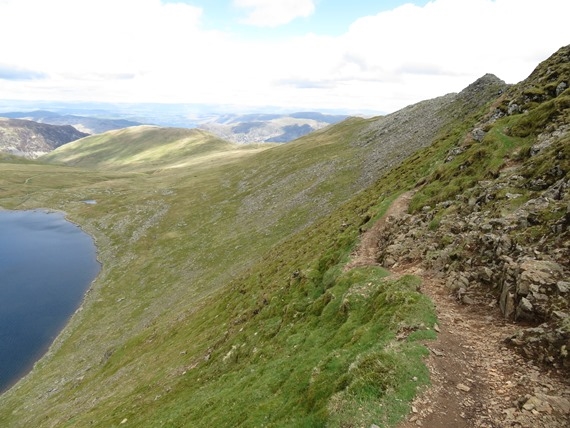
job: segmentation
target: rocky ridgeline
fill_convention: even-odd
[[[360,188],[370,185],[377,179],[379,171],[383,172],[400,163],[409,156],[418,150],[428,146],[434,141],[444,128],[457,121],[465,119],[474,111],[478,110],[509,88],[505,82],[491,74],[486,74],[458,93],[453,93],[411,105],[388,115],[379,117],[362,130],[358,136],[351,144],[358,147],[368,148],[363,156],[362,176],[358,184]]]
[[[570,107],[568,86],[570,82],[570,47],[565,47],[538,68],[526,81],[510,89],[500,97],[484,119],[472,129],[469,135],[447,154],[446,164],[467,150],[474,150],[488,142],[486,138],[498,119],[520,115],[521,123],[532,118],[533,133],[526,135],[518,128],[518,136],[532,139],[533,145],[509,157],[497,172],[491,172],[468,189],[460,192],[452,199],[425,206],[412,214],[390,221],[380,238],[379,262],[387,268],[419,263],[432,273],[443,277],[449,290],[464,304],[498,307],[505,318],[521,324],[520,332],[505,340],[532,360],[570,370],[570,176]]]

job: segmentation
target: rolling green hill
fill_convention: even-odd
[[[503,169],[524,163],[529,168],[531,148],[545,129],[567,129],[568,91],[558,84],[568,80],[567,62],[555,56],[550,63],[539,66],[560,71],[549,81],[532,79],[510,88],[494,76],[486,75],[461,92],[420,103],[387,116],[370,119],[351,118],[285,145],[235,146],[201,131],[139,127],[93,136],[67,145],[33,163],[20,163],[11,158],[0,158],[0,206],[10,209],[45,207],[61,210],[95,237],[103,269],[79,309],[48,352],[25,378],[0,397],[0,425],[9,427],[50,426],[276,426],[392,426],[409,411],[409,403],[419,387],[429,381],[423,361],[427,349],[418,340],[434,337],[435,314],[431,302],[418,291],[422,280],[412,276],[392,276],[378,265],[346,269],[346,264],[359,239],[403,192],[416,189],[411,214],[434,212],[428,230],[436,230],[448,214],[441,204],[465,194],[481,181],[497,179]],[[553,144],[560,149],[531,160],[543,166],[560,151],[565,180],[567,134],[561,133]],[[83,200],[97,200],[97,205],[84,205]]]
[[[201,164],[210,168],[212,164],[227,158],[238,156],[244,152],[255,151],[271,146],[269,145],[244,145],[232,144],[204,131],[196,129],[174,128],[162,128],[151,126],[137,126],[109,132],[84,138],[73,143],[68,147],[63,147],[44,156],[43,160],[50,163],[57,163],[100,170],[109,169],[117,169],[133,171],[148,171],[163,168],[189,167]]]

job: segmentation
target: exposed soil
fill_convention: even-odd
[[[377,261],[379,250],[379,238],[383,229],[385,228],[386,224],[394,218],[400,217],[407,212],[408,206],[414,192],[410,191],[399,196],[391,205],[383,217],[378,220],[374,225],[361,236],[361,240],[359,245],[355,251],[351,256],[351,261],[345,266],[345,270],[349,270],[353,268],[361,266],[378,265]]]
[[[476,304],[467,306],[460,304],[454,296],[450,296],[443,283],[419,270],[412,269],[405,273],[413,273],[423,278],[422,292],[429,296],[435,304],[439,321],[437,340],[425,344],[431,350],[427,363],[431,373],[432,385],[415,400],[410,417],[399,428],[407,428],[419,426],[434,427],[570,427],[570,386],[560,373],[535,366],[506,345],[504,339],[516,332],[517,326],[504,321],[498,308]]]
[[[543,367],[539,367],[526,360],[505,344],[505,339],[517,330],[517,325],[504,321],[494,299],[483,297],[470,305],[463,305],[446,288],[443,281],[419,267],[420,260],[416,265],[393,268],[393,274],[415,274],[423,279],[421,291],[432,299],[436,307],[439,323],[435,328],[438,332],[438,340],[425,342],[431,352],[426,362],[431,374],[431,385],[419,394],[413,403],[411,414],[398,428],[408,428],[420,426],[433,428],[498,427],[566,428],[570,426],[570,382],[560,372]],[[363,235],[359,246],[347,268],[375,264],[379,246],[378,237],[388,221],[405,214],[412,195],[409,191],[396,200],[383,218]]]

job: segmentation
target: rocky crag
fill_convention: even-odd
[[[499,306],[503,317],[521,325],[519,331],[505,340],[524,356],[538,363],[570,371],[570,176],[570,55],[570,46],[566,46],[539,65],[528,79],[504,91],[493,104],[483,119],[448,148],[444,162],[429,176],[418,181],[408,214],[388,222],[379,239],[378,262],[388,268],[406,265],[417,265],[444,280],[449,291],[464,305]]]
[[[79,131],[71,125],[56,125],[44,124],[28,120],[4,118],[0,117],[0,152],[3,152],[28,158],[33,159],[45,154],[62,145],[89,135]]]

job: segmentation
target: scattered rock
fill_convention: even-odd
[[[430,348],[430,351],[435,355],[439,357],[441,357],[445,355],[443,352],[434,348]]]
[[[483,129],[479,128],[474,128],[471,133],[473,139],[479,142],[482,141],[486,134],[486,133]]]
[[[559,293],[568,293],[570,290],[570,282],[562,281],[558,281],[557,284],[557,288]]]
[[[518,320],[534,320],[533,306],[529,300],[523,297],[520,301],[517,307],[515,319]]]
[[[521,108],[520,107],[516,102],[512,101],[511,101],[508,106],[507,112],[509,116],[510,115],[517,114],[521,112]]]
[[[557,412],[563,415],[570,415],[570,399],[560,396],[553,396],[542,394],[537,394],[540,398],[552,406],[553,411]]]
[[[456,388],[460,390],[465,392],[469,392],[471,389],[470,387],[464,384],[460,383],[456,385]]]

